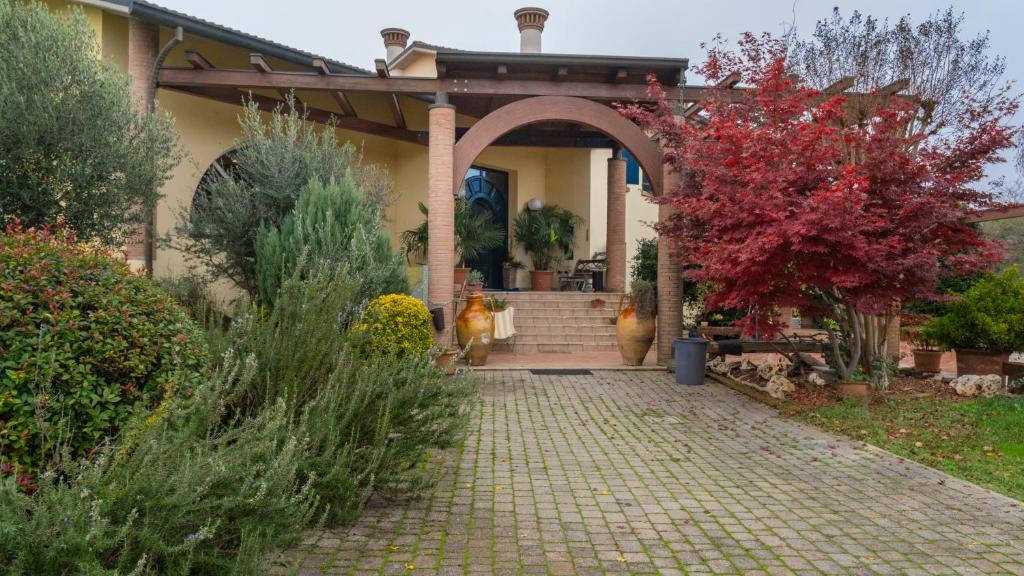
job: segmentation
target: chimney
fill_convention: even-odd
[[[521,44],[520,51],[523,53],[541,53],[541,37],[544,27],[545,22],[549,15],[548,11],[541,8],[531,7],[524,7],[515,11],[514,15],[516,19],[520,33]]]
[[[380,31],[386,48],[386,59],[389,63],[406,48],[410,34],[408,31],[400,28],[386,28]]]

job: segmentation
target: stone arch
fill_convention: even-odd
[[[453,194],[457,194],[464,177],[474,161],[485,148],[506,133],[525,125],[547,121],[571,121],[588,126],[605,133],[633,155],[643,169],[650,183],[654,195],[662,194],[662,153],[658,145],[637,126],[609,107],[584,98],[557,96],[539,96],[516,101],[495,110],[476,122],[459,140],[454,149],[454,167]]]

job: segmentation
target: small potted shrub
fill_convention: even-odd
[[[906,328],[906,333],[911,344],[915,371],[923,373],[938,373],[941,369],[941,364],[942,352],[936,342],[926,331],[919,327],[910,326]]]
[[[872,384],[867,374],[860,370],[855,370],[847,380],[837,383],[838,391],[841,396],[857,398],[866,398],[870,396],[872,389]]]
[[[502,312],[507,309],[508,305],[507,300],[499,298],[491,298],[485,302],[485,305],[490,312],[494,313],[498,312]]]
[[[484,285],[484,278],[482,272],[475,270],[470,270],[466,276],[465,281],[466,291],[469,293],[478,293],[483,291]]]
[[[456,361],[460,352],[458,348],[448,346],[437,349],[435,357],[435,366],[445,374],[450,376],[456,374]]]
[[[572,212],[555,205],[546,205],[537,210],[525,209],[519,213],[514,222],[513,231],[515,239],[530,256],[533,266],[531,272],[531,289],[537,291],[550,291],[553,287],[554,264],[563,259],[571,259],[576,229],[583,220]]]
[[[526,267],[520,262],[513,258],[509,258],[504,262],[502,271],[503,275],[503,288],[506,290],[513,290],[517,289],[517,279],[518,271],[523,269]]]
[[[1001,374],[1003,364],[1013,352],[1024,350],[1024,280],[1014,266],[1001,273],[987,276],[965,292],[960,300],[950,303],[947,314],[930,321],[923,330],[925,336],[943,348],[955,350],[958,375]]]

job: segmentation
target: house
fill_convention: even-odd
[[[625,290],[629,260],[639,239],[656,236],[650,224],[659,219],[659,206],[650,201],[673,175],[663,172],[659,145],[613,109],[612,103],[646,98],[647,75],[655,75],[680,102],[700,100],[701,88],[684,87],[687,59],[549,54],[540,49],[549,14],[541,8],[520,8],[508,20],[517,24],[522,50],[513,53],[466,51],[410,39],[410,33],[401,28],[382,29],[381,58],[364,68],[316,55],[172,10],[144,0],[46,0],[55,11],[79,5],[94,27],[102,55],[132,77],[132,91],[142,107],[155,98],[157,108],[172,114],[186,155],[162,190],[164,197],[153,218],[157,238],[171,232],[180,211],[188,208],[205,173],[224,170],[239,139],[238,115],[244,98],[253,98],[262,109],[273,110],[291,90],[314,122],[336,119],[339,139],[361,146],[365,160],[387,166],[397,198],[389,213],[390,234],[397,248],[400,234],[423,221],[417,203],[430,206],[431,248],[428,252],[427,301],[432,306],[448,306],[453,300],[452,204],[455,194],[463,194],[508,230],[514,217],[532,201],[565,207],[583,218],[576,239],[576,258],[607,253],[607,286],[612,293]],[[659,278],[662,319],[658,351],[667,358],[672,337],[679,333],[678,311],[678,268],[665,256]],[[174,276],[187,270],[181,253],[145,242],[129,247],[129,257],[140,266],[148,262],[157,276]],[[529,258],[508,242],[472,264],[485,273],[490,288],[501,288],[501,264],[509,255],[525,263]],[[519,286],[530,285],[524,270],[518,279]],[[409,271],[415,280],[421,273],[418,265]]]

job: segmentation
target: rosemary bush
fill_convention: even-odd
[[[295,544],[303,531],[320,521],[339,522],[354,519],[371,493],[408,496],[432,480],[436,469],[426,465],[433,450],[447,448],[460,437],[473,397],[473,383],[464,377],[445,378],[433,365],[429,354],[395,355],[372,349],[346,330],[362,309],[351,297],[359,291],[358,270],[346,265],[316,268],[304,277],[296,274],[284,281],[273,309],[254,309],[234,322],[236,342],[193,395],[166,403],[92,458],[41,478],[36,494],[26,495],[10,479],[0,486],[0,574],[247,574],[264,572],[270,551]]]

